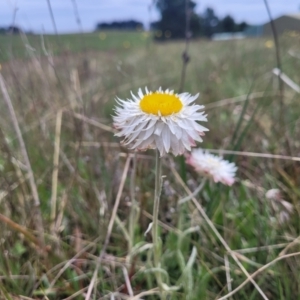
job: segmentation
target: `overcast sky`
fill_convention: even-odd
[[[117,20],[122,20],[135,19],[142,22],[147,26],[149,24],[149,20],[153,21],[158,19],[159,15],[154,7],[148,12],[153,0],[51,0],[52,7],[58,31],[61,33],[68,32],[75,32],[79,29],[75,19],[74,8],[74,1],[77,5],[82,25],[84,31],[89,31],[93,30],[98,22]],[[47,0],[0,0],[0,26],[9,26],[12,22],[15,8],[17,8],[15,24],[20,26],[24,29],[39,32],[53,33],[54,32],[47,4]],[[234,17],[237,22],[245,21],[251,24],[261,24],[268,21],[267,15],[263,0],[193,0],[197,3],[196,12],[202,12],[208,6],[213,8],[218,16],[222,17],[228,14]],[[300,0],[269,0],[269,4],[274,18],[286,13],[300,13]]]

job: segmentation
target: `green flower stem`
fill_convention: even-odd
[[[138,216],[138,206],[136,201],[135,192],[135,186],[137,159],[137,155],[135,151],[133,159],[133,164],[131,172],[130,185],[130,190],[131,204],[129,220],[129,234],[130,238],[128,246],[128,250],[129,256],[131,255],[131,251],[134,244],[134,232],[136,223]]]
[[[153,209],[153,219],[152,232],[154,256],[154,268],[160,268],[161,248],[161,241],[158,235],[158,223],[159,205],[162,185],[161,170],[161,159],[159,156],[159,152],[160,151],[156,150],[156,155],[155,178],[155,193]],[[160,289],[162,299],[166,299],[165,298],[163,291],[162,284],[161,272],[156,272],[156,279]]]

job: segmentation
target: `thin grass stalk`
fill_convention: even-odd
[[[253,123],[254,118],[261,108],[263,103],[261,100],[256,106],[252,114],[250,119],[247,123],[246,125],[237,139],[235,144],[234,145],[233,150],[237,150],[241,148],[240,147],[249,130],[249,129]],[[232,159],[232,156],[231,157]]]
[[[51,3],[51,1],[50,0],[46,0],[47,2],[48,7],[52,23],[55,33],[55,34],[58,40],[58,33],[56,24],[52,8]]]
[[[127,290],[130,297],[133,297],[134,295],[130,280],[130,278],[127,270],[124,266],[122,269],[124,277]]]
[[[161,170],[162,168],[161,159],[159,155],[159,151],[157,150],[156,150],[156,154],[155,177],[155,190],[153,210],[153,223],[152,230],[153,246],[154,268],[160,268],[161,250],[161,241],[159,237],[158,219],[160,198],[162,185]],[[162,299],[165,299],[163,290],[162,285],[162,281],[161,272],[155,272],[157,283],[158,283],[161,294]]]
[[[152,18],[152,8],[155,6],[156,0],[152,0],[150,4],[148,6],[148,24],[149,32],[149,36],[147,36],[146,45],[146,50],[148,51],[150,50],[151,40],[150,35],[151,31],[150,28],[151,30],[151,25],[153,21]]]
[[[190,2],[189,0],[185,0],[185,14],[186,18],[185,29],[185,48],[182,54],[182,62],[183,62],[182,66],[180,82],[178,93],[182,93],[184,88],[186,76],[186,71],[188,63],[190,60],[189,54],[188,53],[190,41],[191,34],[190,31],[190,11],[189,6]],[[180,170],[183,181],[186,183],[187,179],[186,172],[186,165],[184,156],[180,156],[179,158]]]
[[[242,111],[239,118],[238,122],[232,135],[231,143],[233,146],[235,141],[237,137],[237,136],[242,124],[249,102],[249,96],[251,93],[250,91],[247,95],[247,97],[244,103]]]
[[[25,198],[29,193],[28,189],[28,185],[26,184],[26,180],[27,180],[23,174],[23,173],[18,163],[14,162],[17,160],[13,157],[8,158],[10,159],[15,170],[18,181],[18,186],[20,186],[21,191],[18,191],[17,194],[21,195],[19,196],[18,196],[20,208],[22,210],[20,210],[22,217],[22,218],[17,221],[22,224],[24,224],[24,222],[26,219],[26,211]],[[3,199],[0,199],[0,203],[1,201]]]
[[[289,243],[280,243],[282,244],[269,245],[267,246],[255,247],[240,249],[235,249],[234,251],[237,253],[245,254],[246,253],[250,253],[262,251],[270,251],[270,250],[283,248],[291,244]],[[283,255],[281,251],[279,255],[279,256]]]
[[[105,131],[112,132],[112,133],[116,133],[116,130],[115,130],[111,127],[96,121],[85,116],[81,114],[73,112],[74,113],[72,113],[74,117],[87,123],[88,124],[92,125],[101,129]]]
[[[300,92],[300,86],[288,76],[277,68],[274,68],[272,71],[273,74],[280,78],[283,82],[297,93],[299,94]]]
[[[29,232],[26,228],[16,223],[7,217],[2,214],[0,214],[0,221],[6,224],[11,228],[16,231],[24,235],[25,238],[31,242],[38,246],[39,244],[39,242],[36,237]]]
[[[158,221],[158,223],[162,228],[166,230],[177,234],[178,235],[182,233],[183,232],[175,227],[170,226],[160,221]],[[153,220],[153,215],[152,215],[146,211],[144,209],[142,212],[144,216],[151,220]]]
[[[115,221],[118,226],[122,232],[125,238],[128,242],[128,244],[130,240],[130,236],[129,233],[127,229],[124,225],[124,224],[120,219],[117,214],[115,217]]]
[[[177,258],[181,268],[182,273],[186,267],[186,263],[183,255],[181,249],[183,238],[184,237],[186,238],[185,242],[190,245],[190,237],[186,237],[187,233],[192,229],[192,233],[195,228],[191,227],[190,228],[186,230],[184,227],[185,222],[184,222],[187,215],[189,214],[188,209],[188,202],[193,199],[192,198],[197,196],[197,194],[201,192],[204,187],[206,182],[206,178],[203,178],[200,184],[194,191],[192,194],[177,201],[177,209],[179,212],[178,220],[177,224],[177,228],[182,231],[178,238],[177,254]]]
[[[250,100],[255,100],[264,97],[270,97],[275,96],[278,94],[276,93],[266,93],[265,91],[263,92],[254,92],[252,93],[230,98],[224,99],[210,103],[205,105],[205,111],[209,111],[208,110],[233,104]]]
[[[142,298],[140,297],[151,295],[157,294],[161,293],[156,289],[158,288],[156,288],[146,291],[139,293],[141,294],[135,295],[136,296],[129,298],[132,300],[138,300]]]
[[[232,290],[232,279],[230,273],[230,264],[228,259],[228,255],[226,253],[224,256],[225,267],[226,275],[227,286],[228,292],[231,292]]]
[[[45,44],[44,37],[42,33],[40,34],[41,42],[41,47],[44,54],[47,58],[48,64],[48,73],[50,76],[50,77],[52,80],[55,79],[54,62],[53,57],[53,53],[51,51],[47,51]]]
[[[9,32],[10,40],[9,48],[9,52],[12,56],[12,57],[9,58],[13,59],[12,43],[14,37],[13,30],[14,26],[15,28],[16,22],[16,17],[18,10],[17,3],[15,3],[14,6],[13,11],[13,15],[11,23],[11,28]]]
[[[221,154],[219,153],[225,154],[236,155],[240,156],[253,157],[259,158],[276,159],[286,160],[297,161],[299,162],[300,161],[300,157],[287,156],[283,155],[277,155],[269,153],[261,153],[242,151],[234,151],[222,149],[212,149],[204,148],[204,150],[207,150],[212,153]]]
[[[62,110],[59,110],[57,114],[56,123],[55,135],[54,148],[53,162],[52,183],[51,204],[51,230],[54,234],[55,228],[56,213],[57,201],[57,197],[58,175],[59,165],[60,143],[61,132],[62,114]]]
[[[84,34],[81,20],[77,4],[76,0],[71,0],[71,3],[72,1],[74,11],[75,19],[79,29],[81,37],[82,37],[81,42],[83,43],[83,47],[85,51],[86,50],[85,41],[83,37],[83,33]]]
[[[200,192],[203,188],[204,187],[206,182],[206,178],[203,178],[200,185],[196,188],[192,194],[193,195],[190,195],[179,200],[178,203],[178,207],[183,204],[191,200],[193,198],[191,197],[196,197],[199,192],[200,194]]]
[[[4,99],[8,107],[10,115],[14,128],[15,129],[20,146],[22,155],[27,169],[32,196],[33,197],[34,213],[33,221],[39,237],[40,246],[43,248],[45,244],[44,237],[44,230],[41,211],[40,206],[40,201],[37,188],[35,181],[33,172],[24,141],[22,135],[17,118],[14,108],[7,90],[1,72],[0,74],[0,85]]]
[[[15,190],[20,186],[21,186],[22,192],[26,191],[24,184],[28,179],[29,178],[28,174],[25,176],[22,175],[20,179],[19,177],[18,179],[19,180],[10,185],[9,190],[10,191],[3,191],[0,196],[0,204],[11,192]],[[23,208],[25,209],[25,204]],[[24,195],[26,194],[28,193],[24,193]],[[18,177],[18,174],[17,175]]]
[[[2,299],[13,300],[3,285],[1,283],[0,287],[0,291],[2,292],[0,295],[0,296],[4,295],[5,298]]]
[[[58,232],[61,226],[62,226],[65,209],[67,202],[67,198],[68,200],[67,194],[69,190],[69,188],[65,189],[67,190],[64,190],[61,196],[60,203],[59,201],[58,213],[56,218],[55,227],[55,231]]]
[[[63,222],[64,212],[65,214],[65,209],[67,204],[68,198],[69,193],[72,188],[75,181],[76,180],[78,180],[78,182],[83,183],[84,181],[80,176],[78,173],[78,168],[77,164],[75,168],[74,168],[64,153],[63,153],[60,148],[60,155],[62,159],[68,168],[72,176],[71,177],[67,187],[62,193],[61,199],[59,204],[58,213],[57,218],[56,216],[55,230],[58,231]],[[76,147],[76,152],[74,158],[75,161],[79,161],[78,160],[80,154],[81,140],[81,136],[79,142],[77,142]]]
[[[262,106],[264,102],[263,101],[259,101],[256,106],[252,114],[250,119],[245,126],[239,136],[237,134],[233,140],[232,138],[233,149],[234,151],[239,149],[249,129],[253,122],[254,118]],[[241,123],[240,122],[241,119],[240,119],[236,129],[235,132],[236,133],[240,128]],[[229,155],[229,160],[231,160],[233,159],[233,155]],[[244,108],[243,111],[241,115],[241,117],[244,117],[244,112],[245,114]],[[247,100],[244,107],[245,107],[249,100],[247,98]]]
[[[189,0],[185,0],[185,14],[186,18],[185,29],[185,48],[182,54],[182,61],[183,61],[181,73],[179,89],[179,93],[182,93],[184,88],[186,76],[186,73],[187,65],[190,60],[189,54],[188,53],[190,41],[191,34],[190,31],[190,17]]]
[[[280,108],[279,112],[280,128],[284,128],[285,121],[283,111],[284,113],[284,85],[281,79],[282,67],[280,55],[280,49],[278,40],[278,36],[275,24],[273,19],[271,13],[268,2],[267,0],[264,0],[264,2],[268,15],[272,31],[274,43],[275,45],[276,61],[277,67],[278,68],[280,73],[278,77],[279,91],[279,100]]]
[[[269,18],[273,36],[273,38],[275,46],[276,60],[277,68],[279,73],[278,75],[279,97],[279,110],[278,121],[279,119],[278,126],[278,132],[282,134],[284,137],[287,150],[289,152],[289,156],[293,154],[291,146],[291,142],[289,138],[288,134],[285,134],[285,129],[287,122],[286,123],[285,113],[284,98],[285,96],[284,83],[282,79],[282,75],[284,75],[282,68],[281,58],[280,53],[280,48],[278,38],[278,36],[275,24],[271,14],[270,8],[268,2],[268,0],[264,0],[264,2]],[[297,176],[297,171],[295,167],[294,168],[294,176]]]

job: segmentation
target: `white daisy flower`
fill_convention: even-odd
[[[116,98],[119,105],[115,110],[116,114],[113,118],[115,127],[121,131],[115,135],[124,137],[123,144],[130,145],[131,149],[144,150],[150,148],[157,148],[162,156],[171,151],[174,155],[183,154],[186,149],[190,151],[192,146],[195,146],[195,141],[202,142],[202,137],[207,129],[196,122],[199,121],[207,121],[206,115],[202,112],[198,112],[205,106],[193,104],[189,105],[196,100],[199,94],[192,96],[188,93],[175,94],[172,90],[164,90],[160,89],[154,92],[150,92],[145,87],[145,95],[140,88],[137,96],[131,93],[132,99],[123,100]]]
[[[194,168],[198,173],[214,180],[214,182],[220,182],[226,185],[230,186],[234,183],[235,179],[235,174],[237,170],[236,165],[225,160],[220,157],[213,155],[208,152],[201,149],[194,149],[191,154],[187,156],[187,163],[194,167]]]

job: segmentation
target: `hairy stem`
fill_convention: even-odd
[[[158,235],[158,220],[159,208],[161,189],[162,185],[161,172],[161,160],[159,156],[159,152],[160,151],[156,150],[156,156],[155,177],[155,193],[153,209],[153,218],[152,235],[153,239],[154,261],[154,268],[160,268],[160,263],[161,243],[160,239]],[[161,272],[157,271],[159,272],[156,272],[156,279],[160,289],[162,299],[164,299],[164,295],[162,287],[162,283]]]
[[[135,179],[136,177],[137,155],[135,151],[134,156],[132,161],[133,163],[130,179],[130,190],[131,204],[129,220],[129,235],[130,237],[128,250],[129,256],[131,251],[134,244],[134,232],[135,226],[138,216],[138,208],[135,195]]]

